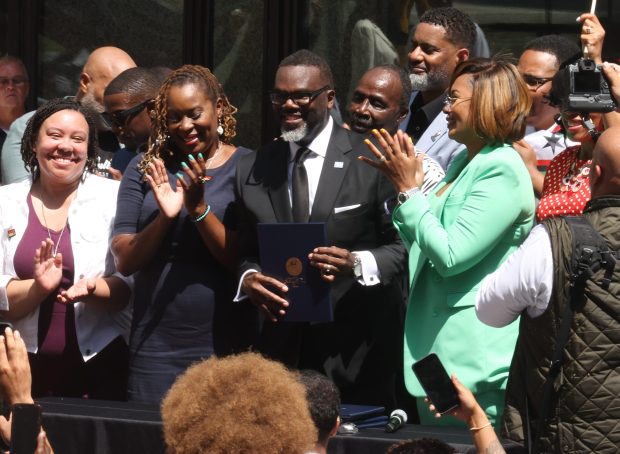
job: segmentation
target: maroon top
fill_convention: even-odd
[[[71,244],[71,236],[70,227],[67,223],[57,251],[62,253],[62,278],[58,290],[52,292],[40,305],[38,333],[38,354],[61,355],[67,346],[71,350],[78,349],[75,331],[74,311],[72,305],[64,305],[56,301],[57,294],[62,289],[66,290],[73,284],[74,272],[74,259]],[[33,261],[36,249],[50,236],[55,246],[58,241],[61,232],[49,231],[39,220],[35,212],[32,201],[32,197],[29,193],[27,200],[29,211],[27,228],[16,250],[14,258],[14,268],[17,275],[21,280],[34,278]]]

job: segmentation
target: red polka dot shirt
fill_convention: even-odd
[[[536,212],[537,221],[540,222],[547,218],[566,215],[577,215],[582,213],[586,203],[590,200],[591,196],[589,184],[589,175],[591,160],[578,159],[580,146],[575,146],[566,149],[551,160],[544,179],[542,196]]]

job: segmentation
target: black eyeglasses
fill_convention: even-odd
[[[528,86],[532,88],[536,91],[537,90],[543,85],[547,83],[553,79],[551,78],[541,78],[533,76],[528,74],[524,74],[523,76],[522,74],[523,79]]]
[[[327,85],[317,90],[312,92],[287,92],[276,90],[271,90],[269,93],[272,104],[277,105],[283,105],[290,98],[296,105],[301,106],[307,105],[311,103],[316,97],[325,91],[329,89],[329,85]]]
[[[135,106],[125,110],[116,111],[111,113],[105,112],[101,113],[101,116],[108,127],[121,127],[125,126],[128,121],[132,118],[139,114],[149,103],[153,101],[151,98],[140,103]]]

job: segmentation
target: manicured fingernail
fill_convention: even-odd
[[[181,172],[177,172],[179,173],[176,173],[177,178],[179,179],[183,179],[183,174]]]
[[[203,157],[202,153],[198,153],[198,158],[202,160],[203,158]]]
[[[368,139],[364,139],[364,141],[367,145],[372,143],[370,141],[369,139]]]
[[[376,135],[379,135],[379,133],[377,129],[372,129],[372,130],[371,132]]]
[[[192,154],[189,154],[188,157],[190,161],[195,161],[195,160]]]
[[[183,168],[189,168],[187,164],[184,162],[182,162],[181,165]]]
[[[381,132],[385,134],[386,133],[388,132],[386,130],[382,128],[381,131]]]

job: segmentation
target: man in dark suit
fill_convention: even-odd
[[[306,50],[301,50],[284,59],[279,66],[271,99],[274,111],[280,118],[281,138],[240,159],[237,170],[237,192],[242,205],[243,218],[240,223],[241,269],[240,299],[246,295],[267,317],[261,336],[260,351],[293,367],[316,369],[328,375],[339,387],[344,403],[375,403],[393,407],[397,373],[401,375],[403,298],[401,288],[406,253],[383,205],[393,194],[393,189],[383,176],[357,159],[359,155],[371,156],[361,137],[336,126],[328,113],[335,100],[331,70],[322,58]],[[288,290],[285,284],[259,272],[256,224],[267,222],[326,222],[329,246],[308,250],[310,265],[321,270],[323,279],[330,282],[335,321],[317,324],[280,322],[277,318],[284,314],[289,304],[282,296]]]

